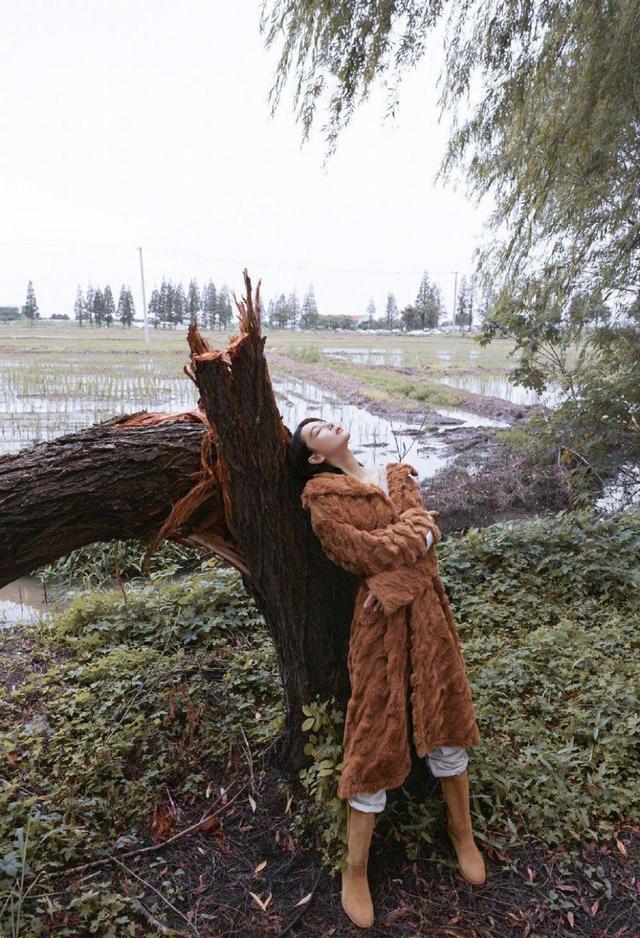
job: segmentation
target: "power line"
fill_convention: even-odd
[[[211,255],[185,252],[160,248],[144,247],[146,252],[186,258],[214,261],[219,263],[236,264],[256,269],[267,268],[323,273],[382,275],[410,275],[419,276],[427,269],[431,275],[454,275],[458,272],[454,270],[445,270],[439,271],[426,268],[407,270],[362,269],[352,268],[337,268],[319,267],[291,264],[283,264],[261,261],[249,261],[236,258],[228,258]],[[24,242],[0,241],[0,246],[57,247],[109,250],[123,250],[138,251],[140,247],[129,245],[101,245],[70,243]]]
[[[331,268],[289,264],[279,264],[262,261],[244,261],[237,258],[223,258],[209,255],[194,254],[146,247],[146,252],[158,253],[197,259],[212,260],[223,263],[235,263],[256,268],[267,267],[288,270],[299,270],[313,272],[352,274],[419,275],[424,273],[425,268],[413,270],[397,270],[341,268]],[[457,271],[450,270],[448,271],[429,271],[433,274],[453,274]]]
[[[125,245],[95,245],[89,244],[67,243],[32,242],[12,241],[0,241],[0,246],[17,246],[40,247],[64,247],[83,248],[109,250],[137,250],[137,247]]]

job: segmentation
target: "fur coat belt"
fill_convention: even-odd
[[[322,472],[308,480],[301,495],[303,507],[309,511],[312,527],[327,558],[359,578],[349,642],[348,662],[351,690],[344,726],[342,769],[338,789],[340,799],[396,787],[403,783],[411,767],[409,739],[413,740],[419,758],[440,745],[469,747],[478,743],[480,738],[459,638],[448,599],[438,572],[437,544],[442,535],[430,512],[424,506],[414,467],[407,463],[387,464],[388,495],[378,486],[341,473]],[[370,589],[382,605],[381,611],[363,607]],[[426,532],[433,533],[432,547],[427,547]]]

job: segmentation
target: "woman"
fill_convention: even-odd
[[[435,547],[442,534],[423,504],[419,484],[410,476],[418,474],[408,463],[392,463],[378,469],[366,469],[348,449],[350,433],[334,423],[310,416],[299,424],[289,442],[290,461],[297,474],[306,479],[301,502],[310,513],[311,525],[327,557],[359,578],[349,642],[348,663],[351,691],[345,720],[343,766],[338,788],[339,796],[347,801],[347,866],[342,877],[342,907],[356,925],[367,927],[375,921],[367,877],[367,865],[375,815],[384,809],[387,789],[401,785],[411,768],[410,735],[419,756],[425,756],[432,773],[439,778],[447,806],[449,836],[457,854],[459,870],[468,881],[479,886],[487,880],[483,858],[474,840],[470,816],[466,747],[479,743],[480,738],[456,627],[440,577]]]

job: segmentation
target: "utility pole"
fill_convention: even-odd
[[[456,304],[457,298],[457,293],[458,273],[456,270],[454,273],[454,287],[453,302],[452,321],[452,325],[455,325]]]
[[[142,247],[138,247],[140,264],[141,283],[144,318],[144,338],[145,344],[149,344],[149,337],[147,313],[147,309],[145,289],[144,274]]]

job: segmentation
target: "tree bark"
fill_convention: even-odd
[[[150,539],[171,510],[173,501],[191,489],[193,475],[199,472],[201,443],[205,431],[201,421],[189,422],[170,414],[171,422],[128,428],[122,424],[132,417],[118,418],[0,458],[0,587],[89,543],[128,538]]]
[[[187,335],[192,358],[184,370],[200,389],[198,410],[179,415],[139,412],[0,458],[0,586],[91,542],[137,537],[151,543],[145,559],[165,537],[214,552],[236,567],[265,619],[276,650],[285,698],[284,726],[275,753],[282,767],[294,773],[308,761],[303,752],[302,706],[318,697],[322,702],[332,697],[344,712],[350,692],[346,661],[357,580],[325,557],[299,500],[304,484],[291,472],[286,457],[290,435],[278,411],[263,350],[266,339],[260,335],[260,283],[253,298],[250,278],[244,270],[246,297],[235,301],[240,313],[240,332],[224,350],[211,348],[193,324]]]

